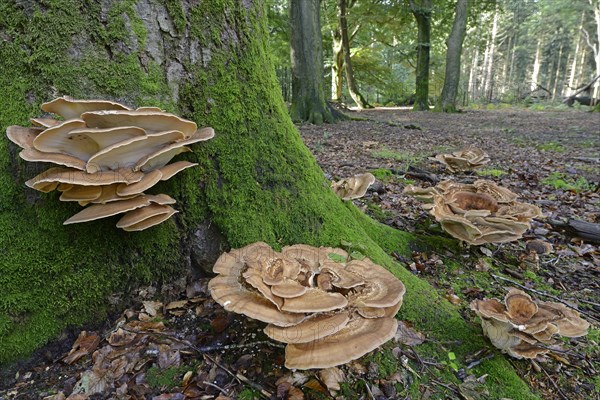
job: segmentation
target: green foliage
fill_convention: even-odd
[[[257,390],[247,387],[246,387],[237,395],[237,399],[242,400],[252,400],[259,399],[261,398],[261,394]]]
[[[371,156],[376,158],[392,160],[399,161],[408,165],[414,164],[425,158],[425,156],[420,154],[416,154],[405,151],[396,151],[392,150],[385,146],[383,146],[376,150],[371,150]]]
[[[541,182],[546,185],[553,187],[554,189],[567,190],[573,191],[578,193],[580,192],[591,191],[595,190],[596,185],[587,181],[584,177],[579,176],[576,180],[560,172],[552,172],[548,177],[544,178]]]
[[[180,384],[185,373],[189,371],[193,371],[193,368],[186,366],[173,367],[162,369],[154,364],[153,366],[148,369],[146,373],[146,381],[151,388],[163,390],[170,390],[176,387]]]
[[[382,168],[378,169],[369,171],[379,180],[385,183],[389,182],[393,179],[394,175],[389,169]]]
[[[504,171],[499,169],[483,169],[475,171],[477,172],[475,173],[480,176],[490,176],[498,178],[502,176],[507,174],[508,173]]]
[[[546,143],[538,144],[535,146],[538,150],[542,151],[546,151],[563,152],[566,150],[564,146],[559,143],[553,142],[548,142]]]

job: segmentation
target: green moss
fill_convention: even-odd
[[[178,33],[184,33],[186,28],[187,23],[186,14],[182,4],[181,0],[166,0],[165,3],[168,12]]]
[[[477,176],[485,176],[500,177],[508,173],[504,171],[497,169],[484,169],[476,171]]]
[[[380,168],[378,169],[369,171],[377,178],[377,179],[383,182],[389,182],[394,176],[394,174],[388,169]]]
[[[172,367],[164,369],[159,368],[158,366],[154,365],[147,370],[146,375],[146,381],[151,388],[165,390],[170,390],[180,385],[182,379],[186,372],[195,370],[194,368],[187,366]]]
[[[544,178],[541,182],[545,185],[552,187],[555,189],[570,190],[578,193],[586,191],[591,191],[595,190],[595,185],[589,182],[583,177],[578,177],[576,180],[560,172],[552,172],[548,177]]]

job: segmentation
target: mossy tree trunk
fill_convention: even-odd
[[[344,61],[343,65],[345,70],[346,80],[347,85],[350,95],[359,109],[368,108],[372,108],[359,91],[354,74],[352,66],[350,47],[350,42],[347,23],[347,0],[338,0],[338,11],[339,29],[341,38],[342,50]]]
[[[335,26],[332,30],[332,49],[333,57],[331,69],[332,80],[331,99],[334,102],[342,102],[343,85],[344,57],[341,34],[339,26]]]
[[[441,96],[436,108],[440,111],[447,112],[456,112],[456,100],[460,78],[461,70],[461,62],[462,48],[466,32],[468,12],[468,0],[458,0],[456,4],[455,16],[451,32],[446,42],[447,46],[446,64],[445,71],[445,78]]]
[[[292,90],[292,99],[290,113],[294,121],[305,121],[316,124],[320,124],[324,122],[335,122],[336,116],[326,101],[325,97],[322,54],[322,42],[320,18],[320,0],[291,0],[289,5],[291,38]]]
[[[137,284],[176,279],[194,267],[210,266],[222,246],[238,247],[260,240],[277,247],[294,243],[339,246],[342,240],[364,246],[364,252],[378,264],[384,265],[406,283],[407,293],[399,317],[411,322],[433,342],[459,343],[451,347],[459,359],[486,345],[478,328],[465,322],[456,309],[429,286],[388,257],[392,250],[407,253],[412,236],[374,222],[350,203],[344,203],[333,194],[324,175],[301,140],[288,115],[279,90],[267,46],[266,10],[262,1],[213,0],[172,2],[144,0],[138,2],[57,0],[19,4],[7,1],[0,4],[0,26],[3,44],[0,48],[0,85],[5,89],[0,115],[1,130],[12,124],[27,125],[30,117],[40,115],[39,104],[60,94],[81,98],[111,98],[133,106],[156,105],[190,118],[202,126],[213,126],[217,136],[186,154],[187,158],[200,164],[156,188],[175,197],[180,212],[173,220],[139,233],[126,233],[115,228],[116,218],[63,227],[62,222],[80,208],[75,204],[59,203],[57,194],[42,194],[26,189],[23,182],[42,168],[18,160],[15,147],[2,135],[0,139],[0,250],[0,364],[22,357],[57,335],[64,327],[100,318],[115,295],[125,298]],[[505,398],[536,399],[500,354],[471,371],[477,375],[490,374],[486,381],[490,392]],[[447,352],[426,344],[416,349],[443,362]],[[445,372],[448,379],[455,379],[450,371]]]
[[[419,111],[429,110],[429,80],[430,58],[430,49],[431,45],[430,40],[432,4],[430,0],[410,0],[410,8],[416,21],[418,30],[417,49],[416,82],[415,102],[412,110]]]

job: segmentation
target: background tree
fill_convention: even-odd
[[[324,122],[332,122],[336,121],[336,116],[325,100],[325,95],[323,74],[322,45],[320,14],[320,0],[290,0],[289,9],[290,14],[291,46],[292,94],[292,99],[290,111],[291,116],[294,121],[306,121],[311,123],[320,124]]]
[[[430,42],[431,24],[432,4],[431,0],[409,0],[410,9],[416,21],[418,30],[417,49],[416,78],[416,83],[415,100],[413,110],[418,111],[429,110],[429,74],[430,52],[431,43]]]
[[[468,13],[468,0],[458,0],[456,4],[455,15],[452,30],[447,40],[447,50],[444,85],[440,99],[437,106],[440,111],[447,112],[456,112],[456,100],[461,72],[461,63],[462,47],[466,32]]]

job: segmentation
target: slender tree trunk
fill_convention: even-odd
[[[455,17],[452,30],[447,40],[447,50],[445,76],[444,84],[438,107],[439,110],[445,112],[456,112],[456,100],[461,72],[461,64],[462,46],[465,38],[468,12],[467,4],[469,0],[458,0],[456,4]]]
[[[431,22],[432,4],[431,0],[410,0],[410,7],[417,24],[418,31],[417,48],[416,85],[415,102],[413,108],[414,111],[420,111],[429,110],[429,89],[430,49],[431,45],[430,40]]]
[[[552,101],[554,101],[557,95],[558,85],[559,80],[562,69],[562,63],[563,47],[564,47],[562,42],[559,48],[559,51],[556,62],[554,78],[554,83],[552,89]]]
[[[488,101],[491,101],[493,94],[493,86],[494,69],[495,65],[494,62],[495,54],[496,40],[498,29],[499,10],[497,7],[494,16],[491,34],[489,51],[488,58],[488,62],[486,66],[485,75],[485,81],[484,92],[488,99]]]
[[[347,23],[347,0],[338,0],[338,7],[339,25],[341,36],[343,51],[344,63],[344,67],[346,74],[346,80],[349,93],[359,109],[366,108],[371,108],[371,107],[359,91],[354,75],[351,59],[350,47]]]
[[[571,65],[569,78],[568,85],[568,89],[566,95],[571,95],[575,90],[575,84],[576,84],[575,80],[577,68],[577,60],[579,55],[582,39],[582,35],[581,30],[583,29],[583,25],[585,21],[585,11],[583,11],[582,14],[575,45],[575,50],[573,55],[573,59]]]
[[[322,41],[320,23],[320,0],[291,0],[289,5],[291,34],[292,93],[292,99],[290,114],[294,121],[306,121],[310,123],[319,124],[326,122],[335,122],[335,117],[325,98],[322,55]]]
[[[506,49],[504,52],[504,59],[502,71],[501,85],[499,90],[499,94],[504,95],[507,91],[509,86],[508,83],[508,79],[511,61],[511,57],[513,44],[514,35],[510,34],[508,38],[508,43],[507,41]]]
[[[475,54],[473,58],[473,62],[471,66],[469,77],[469,92],[471,96],[471,101],[476,101],[477,97],[477,93],[478,83],[477,84],[478,75],[479,50],[477,47],[475,50]]]
[[[541,39],[539,39],[537,45],[536,52],[533,67],[531,78],[531,91],[533,91],[537,89],[538,85],[539,75],[541,63],[541,55],[542,43]]]
[[[343,88],[344,56],[341,33],[338,25],[331,31],[332,35],[332,43],[333,57],[331,71],[332,80],[331,85],[331,99],[335,102],[341,102],[342,98]]]

